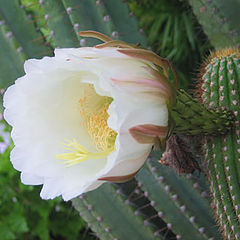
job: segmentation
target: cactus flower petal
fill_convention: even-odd
[[[90,31],[83,31],[79,32],[79,35],[83,37],[91,37],[96,38],[103,41],[104,42],[109,42],[113,40],[109,37],[101,33],[94,31],[88,30]]]
[[[135,126],[129,129],[129,131],[132,136],[137,142],[142,143],[155,143],[155,139],[158,138],[163,139],[167,137],[168,131],[168,127],[166,126],[158,126],[150,124],[143,124],[145,125],[141,125]]]
[[[102,177],[99,179],[97,180],[108,181],[116,183],[121,183],[126,182],[132,179],[132,178],[139,172],[137,171],[131,174],[120,176],[116,176]]]
[[[50,199],[61,195],[64,200],[69,200],[85,192],[95,189],[106,181],[126,181],[135,175],[144,163],[153,145],[153,141],[145,141],[145,139],[154,137],[165,136],[168,123],[168,109],[167,104],[171,91],[166,84],[159,82],[148,68],[158,71],[154,64],[148,60],[131,57],[118,51],[114,46],[104,48],[56,49],[54,57],[45,57],[39,60],[33,59],[27,60],[24,66],[26,74],[9,87],[4,96],[4,117],[12,127],[12,136],[15,146],[11,153],[11,161],[14,167],[21,172],[21,179],[24,184],[30,184],[34,185],[43,184],[41,198]]]

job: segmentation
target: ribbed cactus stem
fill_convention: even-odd
[[[162,213],[163,220],[170,224],[173,232],[180,238],[176,239],[192,240],[194,235],[194,239],[204,240],[205,239],[221,239],[220,234],[216,230],[215,226],[216,224],[213,220],[208,202],[203,198],[200,195],[194,188],[186,187],[189,184],[187,179],[183,177],[182,178],[178,178],[177,174],[172,170],[160,165],[154,158],[148,160],[145,166],[136,177],[142,184],[142,188],[149,193],[148,198],[155,202],[155,207],[157,211]]]
[[[216,209],[216,213],[220,224],[223,230],[226,239],[239,239],[240,235],[240,153],[239,119],[240,66],[240,59],[238,50],[234,49],[218,52],[210,58],[208,64],[203,71],[202,98],[205,104],[210,107],[223,107],[232,110],[235,116],[235,122],[234,127],[226,136],[210,137],[206,137],[206,157],[208,165],[209,177],[211,183],[212,193]]]
[[[134,239],[151,240],[158,239],[162,240],[167,239],[175,239],[175,236],[162,220],[158,214],[154,209],[155,203],[147,200],[148,192],[142,192],[139,186],[134,186],[130,183],[124,185],[129,192],[126,196],[126,191],[117,185],[110,184],[106,184],[99,189],[96,190],[73,200],[73,205],[80,213],[83,218],[90,224],[92,229],[96,232],[101,239],[113,240],[120,239]],[[151,217],[145,216],[144,211],[148,214],[152,214]],[[162,226],[158,229],[159,225]],[[155,219],[152,219],[153,215]]]
[[[239,18],[240,5],[238,0],[200,0],[202,1],[196,0],[188,0],[188,1],[192,7],[194,13],[198,19],[199,22],[202,26],[205,33],[206,33],[212,44],[216,48],[223,48],[228,47],[239,44],[240,37]]]
[[[8,1],[0,0],[0,14],[1,18],[5,21],[13,35],[20,45],[23,51],[27,57],[41,58],[43,56],[47,55],[51,55],[52,50],[44,44],[44,39],[38,30],[37,32],[32,21],[28,17],[23,8],[19,6],[19,1],[15,0]]]
[[[207,108],[201,103],[200,103],[198,99],[195,99],[188,94],[182,90],[177,91],[176,103],[171,112],[171,117],[173,121],[174,126],[173,133],[177,134],[198,135],[196,134],[205,135],[216,135],[223,134],[229,131],[232,127],[234,117],[232,113],[226,109],[220,109],[219,107],[213,108]]]

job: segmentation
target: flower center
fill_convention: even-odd
[[[114,130],[110,129],[107,124],[107,120],[109,116],[107,112],[109,106],[112,101],[112,98],[98,95],[95,91],[93,85],[89,84],[85,90],[82,98],[79,99],[80,108],[80,112],[82,119],[81,125],[86,129],[91,139],[97,150],[97,152],[90,152],[75,140],[67,140],[64,144],[66,149],[70,151],[70,153],[58,154],[56,155],[57,159],[64,160],[68,167],[89,159],[98,159],[103,158],[110,154],[114,149],[115,141],[117,134]]]

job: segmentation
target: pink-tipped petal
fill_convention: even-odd
[[[150,62],[156,64],[156,65],[162,67],[167,73],[167,70],[168,64],[167,64],[165,59],[162,58],[156,54],[150,51],[143,49],[118,49],[119,52],[131,57],[137,58]]]
[[[121,176],[112,176],[99,178],[98,180],[105,181],[107,181],[117,183],[121,183],[126,182],[132,179],[137,174],[139,170],[135,172],[127,175]]]
[[[153,79],[157,80],[157,81],[162,83],[163,87],[164,86],[169,97],[169,100],[171,104],[171,106],[174,102],[175,101],[174,90],[171,84],[165,75],[159,71],[156,70],[152,68],[146,68],[148,67],[144,68],[149,72],[150,72],[153,78]]]
[[[150,79],[127,79],[129,80],[121,79],[117,79],[111,78],[111,79],[117,86],[121,88],[125,91],[142,94],[148,94],[148,98],[159,97],[166,100],[171,98],[171,91],[165,88],[164,84],[163,84],[160,82]]]
[[[129,129],[129,131],[132,137],[138,142],[144,144],[150,143],[154,143],[156,142],[156,138],[158,138],[162,139],[166,137],[168,133],[168,127],[166,126],[158,126],[150,124],[143,124],[145,125],[141,125],[135,126]]]

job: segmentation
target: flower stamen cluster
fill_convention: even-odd
[[[109,115],[107,111],[111,102],[112,102],[112,98],[98,95],[91,84],[88,84],[88,86],[85,90],[83,96],[79,99],[80,109],[80,114],[82,118],[82,122],[80,123],[87,131],[97,151],[98,152],[90,152],[75,140],[71,141],[69,140],[63,145],[68,146],[64,148],[72,152],[70,153],[56,154],[57,159],[64,160],[68,167],[75,165],[89,159],[100,159],[108,155],[115,150],[115,141],[117,133],[108,126],[107,121]]]

